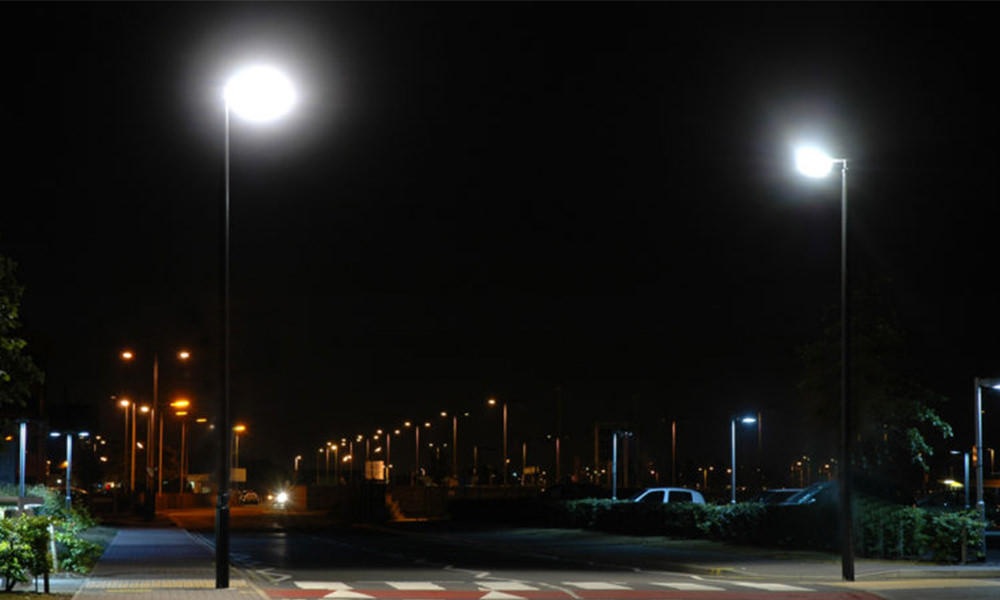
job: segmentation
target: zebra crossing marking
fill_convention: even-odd
[[[475,584],[491,591],[537,591],[539,588],[515,581],[502,581],[490,582],[480,581]]]
[[[431,582],[421,581],[406,581],[402,582],[398,581],[387,581],[385,583],[397,590],[418,591],[430,591],[445,590],[446,588]]]
[[[348,589],[353,589],[350,585],[341,582],[327,581],[299,581],[294,581],[295,585],[301,589],[310,590],[325,590]]]
[[[703,584],[676,582],[649,582],[653,585],[662,586],[681,591],[725,591],[725,588]]]
[[[789,592],[798,591],[814,591],[814,590],[807,588],[778,583],[766,583],[746,582],[732,581],[731,583],[735,585],[775,592],[785,591]]]
[[[561,584],[587,590],[630,590],[630,587],[612,583],[606,582],[585,581],[581,582],[572,582],[566,581]]]

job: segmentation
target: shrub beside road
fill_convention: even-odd
[[[93,532],[98,524],[81,505],[67,509],[59,496],[47,488],[39,486],[28,490],[28,495],[42,498],[45,503],[32,514],[20,514],[0,519],[0,574],[3,580],[1,589],[5,592],[11,592],[17,584],[42,579],[47,583],[49,575],[56,570],[66,573],[87,573],[100,557],[107,542],[107,536],[100,531]]]
[[[453,519],[466,521],[487,520],[514,525],[590,529],[610,533],[665,536],[745,543],[764,546],[814,550],[833,550],[839,547],[837,527],[838,513],[835,506],[828,504],[789,506],[748,503],[718,505],[685,503],[677,504],[649,504],[603,499],[589,499],[549,502],[540,502],[533,499],[500,499],[486,500],[453,500],[447,508]],[[859,555],[867,558],[912,559],[954,563],[982,559],[982,526],[974,510],[943,512],[867,499],[858,500],[856,529]]]

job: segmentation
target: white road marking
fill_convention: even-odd
[[[351,586],[341,582],[325,581],[294,581],[295,585],[301,589],[314,590],[327,590],[348,589],[352,589]]]
[[[667,587],[681,591],[724,591],[725,588],[718,587],[701,584],[690,583],[658,582],[649,582],[654,585]]]
[[[583,581],[585,582],[575,582],[563,581],[563,585],[571,586],[587,590],[628,590],[632,588],[622,585],[605,582]]]
[[[282,582],[292,578],[292,576],[288,574],[278,573],[273,570],[275,569],[268,567],[270,568],[257,569],[256,572],[265,578],[269,580],[270,583],[274,584]]]
[[[761,583],[741,582],[733,581],[732,584],[751,588],[777,592],[780,591],[814,591],[812,589],[777,583]]]
[[[516,581],[499,581],[495,582],[477,582],[477,585],[488,590],[495,591],[536,591],[538,588]]]
[[[374,596],[348,590],[337,590],[333,592],[325,595],[324,598],[374,598]]]
[[[385,583],[397,590],[423,591],[444,590],[445,588],[431,582],[419,581],[409,581],[405,582],[393,581],[386,581]]]
[[[524,600],[521,596],[517,596],[512,594],[505,593],[500,591],[491,591],[481,597],[480,600]]]

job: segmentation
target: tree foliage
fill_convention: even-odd
[[[20,328],[19,311],[24,289],[15,278],[16,262],[8,257],[0,254],[0,407],[10,405],[22,406],[31,395],[33,388],[43,380],[43,374],[26,352],[26,341],[16,335]]]
[[[888,284],[884,282],[863,291],[855,291],[851,298],[851,390],[853,463],[867,475],[911,484],[928,470],[928,458],[934,454],[934,444],[952,437],[952,428],[937,412],[947,399],[925,387],[908,369],[905,338],[899,318],[888,299]],[[823,421],[827,430],[839,431],[840,415],[840,367],[841,330],[838,309],[828,319],[823,338],[800,349],[804,370],[800,386],[808,411],[816,421]]]

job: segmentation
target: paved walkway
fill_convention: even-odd
[[[230,568],[230,588],[215,590],[214,550],[201,543],[185,530],[178,528],[120,529],[95,568],[79,587],[74,596],[75,600],[113,597],[120,600],[155,600],[212,598],[216,599],[266,597],[244,577],[239,569]]]

